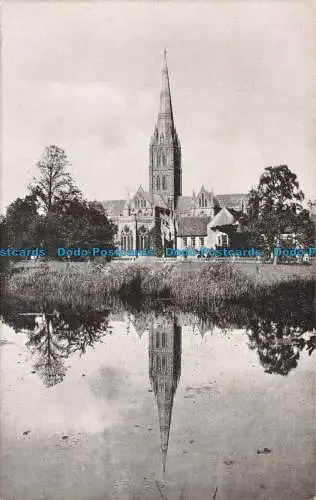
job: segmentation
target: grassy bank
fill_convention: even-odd
[[[17,301],[27,299],[28,302],[36,303],[41,310],[53,302],[67,306],[89,304],[96,309],[115,297],[131,302],[146,298],[171,299],[176,303],[191,310],[205,309],[216,302],[236,302],[244,303],[262,300],[266,297],[273,295],[277,298],[280,293],[297,293],[302,286],[308,286],[313,294],[313,283],[316,274],[314,266],[263,266],[259,269],[256,265],[234,264],[227,262],[187,262],[183,263],[161,262],[133,262],[113,262],[104,266],[91,263],[61,263],[57,266],[47,263],[11,275],[7,280],[5,288],[5,299]]]

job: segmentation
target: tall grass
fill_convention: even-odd
[[[92,308],[97,309],[114,297],[118,297],[128,302],[138,301],[143,298],[170,299],[189,310],[199,310],[207,308],[217,302],[241,302],[245,303],[256,300],[262,300],[269,295],[278,294],[278,290],[285,282],[288,290],[298,290],[302,283],[310,283],[312,292],[312,282],[313,276],[306,273],[301,279],[297,276],[292,279],[290,273],[281,273],[278,280],[275,272],[272,280],[261,274],[245,272],[237,266],[228,262],[216,262],[190,266],[168,263],[156,267],[149,263],[130,263],[114,263],[104,266],[93,265],[89,266],[67,265],[61,268],[53,268],[46,264],[14,274],[6,281],[5,292],[6,299],[18,301],[27,297],[28,302],[37,303],[42,310],[53,301],[67,307],[86,304],[91,304]]]

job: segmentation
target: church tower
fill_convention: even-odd
[[[165,49],[162,76],[162,85],[160,95],[160,106],[157,123],[150,143],[149,154],[149,190],[151,195],[158,194],[164,198],[169,208],[174,209],[177,203],[177,199],[182,193],[181,149],[180,142],[174,124],[169,78],[166,54]]]

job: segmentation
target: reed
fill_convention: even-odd
[[[309,282],[313,293],[312,285],[315,273],[303,272],[301,276],[283,270],[280,274],[270,268],[264,274],[243,269],[229,262],[212,262],[201,265],[184,265],[167,262],[158,266],[150,263],[122,263],[114,262],[104,266],[99,265],[81,266],[75,263],[56,268],[45,263],[33,269],[28,269],[10,276],[6,281],[4,294],[8,300],[21,300],[27,296],[29,301],[36,302],[41,309],[53,301],[71,307],[75,305],[90,304],[92,308],[97,308],[115,296],[127,302],[132,302],[147,298],[170,299],[189,310],[199,310],[206,309],[215,303],[241,303],[245,304],[264,299],[275,294],[276,300],[281,287],[284,292],[299,293],[300,286]]]

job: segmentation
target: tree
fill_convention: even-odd
[[[38,213],[38,207],[35,195],[28,195],[24,198],[17,198],[14,202],[10,204],[4,217],[1,222],[1,243],[3,247],[21,248],[34,247],[39,246],[40,242],[39,227],[40,217]]]
[[[70,164],[65,151],[56,145],[51,145],[45,149],[44,153],[37,165],[39,170],[39,175],[29,186],[30,194],[23,199],[19,198],[9,206],[6,216],[0,222],[3,233],[2,238],[2,246],[23,247],[43,247],[49,256],[56,257],[56,248],[60,246],[71,247],[78,246],[85,248],[97,245],[109,248],[113,247],[113,240],[116,228],[107,217],[104,208],[96,202],[89,202],[84,199],[80,191],[75,185],[73,180],[67,169]]]
[[[116,226],[107,218],[106,213],[102,205],[96,202],[89,202],[85,200],[73,200],[63,206],[60,212],[60,217],[61,237],[65,246],[78,246],[81,248],[90,248],[94,246],[102,246],[102,248],[109,248],[113,247],[113,240],[116,230]]]
[[[71,164],[64,150],[56,145],[49,145],[45,150],[41,158],[37,163],[39,171],[39,176],[28,186],[31,193],[35,198],[38,206],[38,210],[43,218],[39,221],[38,230],[41,235],[42,243],[46,250],[48,255],[54,256],[56,245],[59,241],[61,228],[60,222],[60,212],[70,201],[82,199],[82,194],[75,185],[73,180],[67,169]]]
[[[45,214],[49,214],[54,209],[72,199],[77,198],[81,198],[81,194],[78,188],[76,188],[73,180],[66,168],[70,166],[70,162],[64,150],[56,145],[51,145],[46,148],[41,158],[37,163],[40,174],[38,178],[33,179],[33,183],[29,186],[30,192],[34,195]]]
[[[300,189],[297,177],[286,165],[274,166],[266,167],[264,173],[261,175],[258,187],[250,191],[247,209],[247,214],[243,223],[247,226],[250,236],[251,243],[259,245],[270,251],[280,238],[281,234],[288,233],[292,233],[299,230],[304,233],[308,233],[309,237],[311,232],[310,219],[306,210],[304,211],[301,203],[304,199],[304,195]]]

